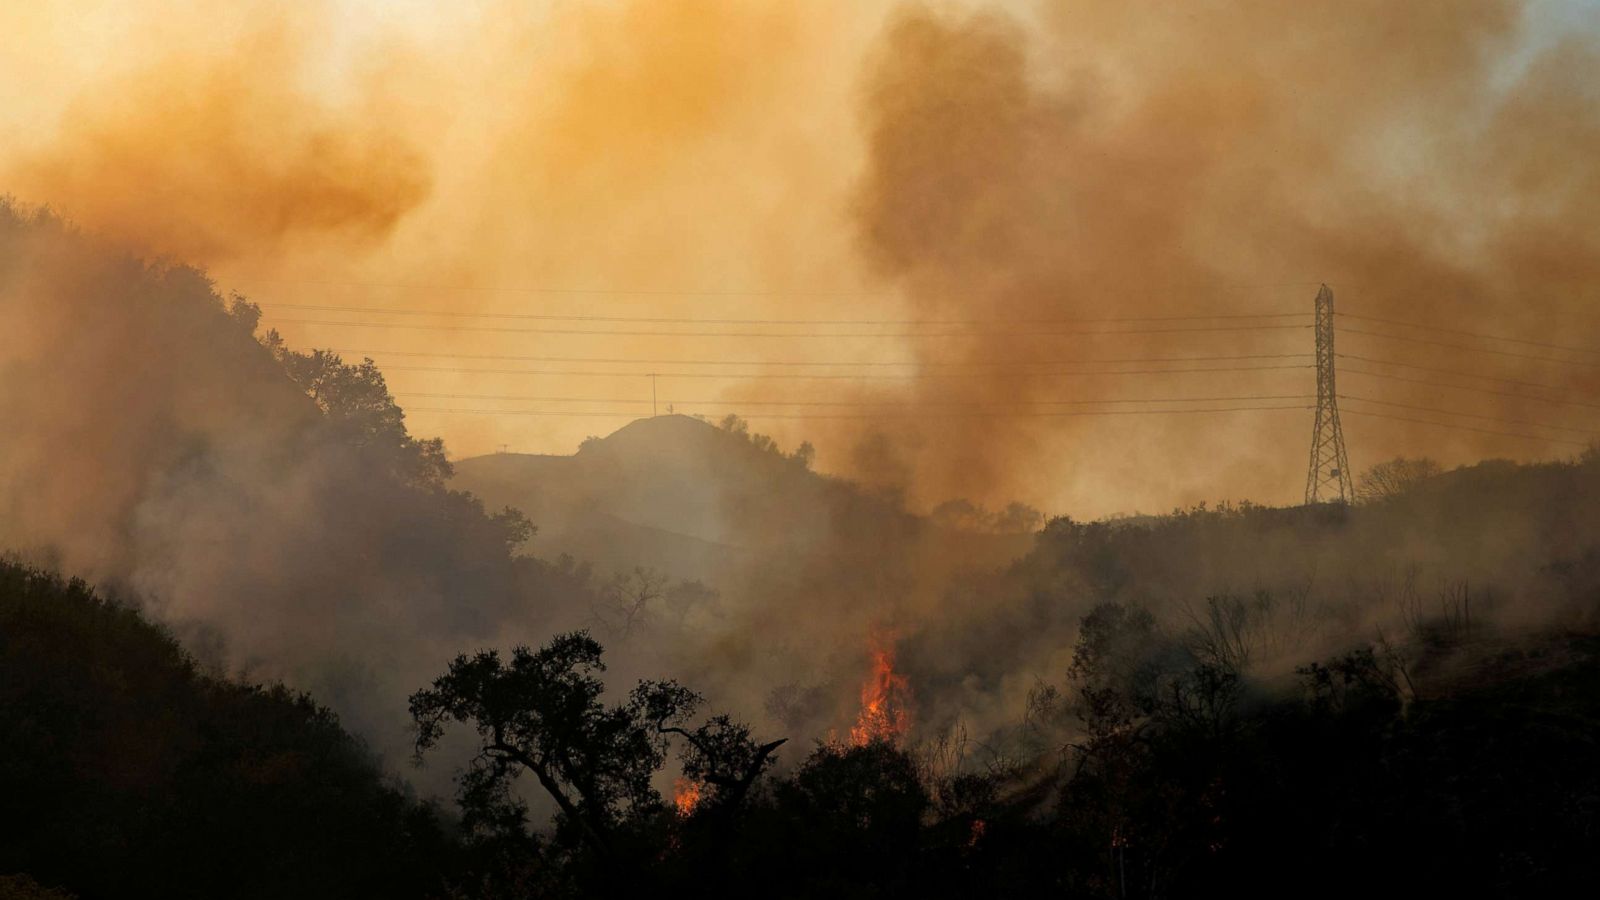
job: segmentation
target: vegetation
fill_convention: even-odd
[[[965,499],[956,499],[942,502],[931,511],[931,519],[939,525],[970,531],[1002,533],[1030,533],[1038,530],[1045,522],[1045,516],[1036,509],[1018,502],[1011,502],[999,511],[990,511],[981,504],[977,504]]]
[[[1356,507],[1202,507],[1140,521],[1050,524],[1031,555],[998,576],[978,577],[957,588],[956,597],[987,615],[927,623],[903,648],[914,682],[925,696],[942,696],[942,658],[969,693],[1016,670],[1014,655],[1045,657],[1062,631],[1071,631],[1070,662],[1035,688],[1022,721],[973,741],[936,720],[904,745],[822,743],[758,779],[734,804],[678,815],[659,802],[632,806],[619,820],[632,842],[625,858],[578,841],[536,841],[537,821],[501,819],[525,849],[521,883],[553,895],[646,889],[671,895],[759,891],[772,896],[1021,896],[1152,897],[1353,892],[1535,896],[1595,883],[1600,875],[1584,845],[1600,823],[1600,781],[1587,762],[1600,735],[1600,642],[1592,623],[1597,590],[1594,514],[1585,503],[1600,477],[1593,457],[1527,467],[1495,462],[1449,473],[1410,463],[1379,468],[1396,479]],[[1206,570],[1254,573],[1254,587],[1193,600],[1194,584]],[[1430,534],[1431,569],[1392,564],[1397,538],[1421,530]],[[1003,648],[987,670],[976,648]],[[660,751],[637,757],[661,768]]]
[[[465,654],[411,700],[419,755],[447,757],[452,725],[476,734],[476,752],[458,779],[459,822],[407,797],[325,710],[303,695],[211,676],[138,612],[73,583],[11,564],[0,573],[0,789],[10,802],[0,839],[0,871],[18,896],[406,896],[481,897],[762,894],[776,897],[999,896],[1163,897],[1371,891],[1537,896],[1600,881],[1589,843],[1600,826],[1600,779],[1590,765],[1600,732],[1600,640],[1584,614],[1548,615],[1533,629],[1494,615],[1484,588],[1444,590],[1433,604],[1414,583],[1392,586],[1363,610],[1394,607],[1400,627],[1304,638],[1314,619],[1305,594],[1216,595],[1179,616],[1125,598],[1159,586],[1166,554],[1264,543],[1283,530],[1347,534],[1394,520],[1427,521],[1488,490],[1540,496],[1547,511],[1595,474],[1590,459],[1568,465],[1447,472],[1356,510],[1196,509],[1141,525],[1052,523],[1032,557],[985,588],[1002,605],[1017,582],[1060,605],[1083,593],[1103,597],[1078,617],[1067,665],[1037,685],[1008,746],[973,748],[959,738],[817,744],[801,755],[725,715],[704,715],[700,696],[673,681],[642,681],[619,702],[606,702],[602,646],[585,632],[558,635],[541,647]],[[1594,606],[1594,556],[1553,543],[1534,568],[1568,613]]]
[[[1360,475],[1355,486],[1357,499],[1368,502],[1379,501],[1399,496],[1415,488],[1429,479],[1439,476],[1442,472],[1441,466],[1430,458],[1397,458],[1374,465]]]
[[[550,842],[526,834],[523,814],[477,816],[504,831],[493,840],[523,849],[517,885],[536,894],[592,895],[629,889],[718,896],[758,888],[769,896],[1025,896],[1148,897],[1279,894],[1286,883],[1315,895],[1371,890],[1536,896],[1600,878],[1586,842],[1600,823],[1600,778],[1588,763],[1600,731],[1594,716],[1600,683],[1600,637],[1552,633],[1517,641],[1486,635],[1408,647],[1362,647],[1300,668],[1286,690],[1251,683],[1221,646],[1165,634],[1147,613],[1106,604],[1087,617],[1063,686],[1035,698],[1034,727],[1066,738],[1028,766],[942,772],[927,753],[879,741],[860,746],[822,744],[788,774],[675,814],[646,785],[665,757],[655,716],[686,695],[671,685],[642,685],[622,708],[605,709],[587,672],[598,664],[599,647],[582,635],[563,636],[536,653],[520,649],[509,667],[492,654],[457,660],[448,675],[414,701],[426,747],[436,739],[440,712],[477,722],[488,766],[503,777],[501,751],[535,773],[540,760],[592,761],[539,782],[555,792],[590,772],[595,798],[563,803]],[[470,776],[462,783],[466,808],[505,794]],[[734,756],[765,764],[741,729]],[[569,827],[596,812],[606,839]],[[529,752],[501,744],[501,737],[521,732]],[[505,706],[494,712],[479,702],[490,694]]]
[[[584,632],[559,636],[537,651],[518,646],[506,662],[493,651],[458,657],[432,687],[414,694],[410,706],[418,726],[417,751],[420,756],[438,744],[449,721],[470,722],[478,733],[480,748],[461,779],[461,801],[473,838],[490,847],[527,849],[518,882],[542,871],[583,872],[585,881],[614,889],[639,881],[640,868],[663,852],[652,833],[670,810],[651,782],[677,740],[684,776],[695,784],[695,809],[705,816],[733,815],[783,740],[757,745],[746,727],[721,714],[693,727],[688,723],[703,699],[674,682],[641,682],[620,706],[603,705],[601,646]],[[556,830],[547,845],[522,832],[527,807],[514,791],[516,780],[526,771],[558,809]]]
[[[451,859],[449,829],[432,807],[415,801],[388,779],[365,749],[308,696],[274,685],[249,685],[209,675],[166,633],[128,606],[100,597],[88,587],[11,563],[0,563],[0,768],[0,874],[27,874],[43,898],[47,887],[86,897],[280,897],[428,896],[438,889]],[[20,880],[6,887],[28,897]]]

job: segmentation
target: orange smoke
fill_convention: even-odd
[[[862,746],[879,741],[894,743],[909,730],[909,712],[910,689],[908,679],[895,671],[895,653],[892,635],[874,633],[871,639],[872,673],[862,687],[861,706],[856,725],[850,730],[853,745]]]
[[[296,236],[320,247],[369,248],[385,240],[400,221],[429,197],[434,180],[422,141],[403,133],[406,124],[385,114],[381,92],[369,84],[352,84],[353,100],[337,104],[297,79],[316,59],[307,37],[318,25],[289,13],[256,22],[224,53],[174,52],[129,68],[116,85],[84,93],[72,103],[53,137],[27,152],[9,150],[0,165],[6,189],[59,208],[78,221],[148,253],[177,256],[185,262],[212,264],[232,258],[262,259]]]
[[[755,423],[785,446],[815,442],[819,467],[902,491],[919,508],[957,497],[999,505],[1014,499],[1087,517],[1234,497],[1293,503],[1305,460],[1273,450],[1304,441],[1302,411],[1229,416],[1061,415],[1043,408],[1128,400],[1302,394],[1309,381],[1299,367],[1082,367],[1047,378],[1023,363],[1310,352],[1301,332],[1018,332],[1015,322],[1307,310],[1318,282],[1333,281],[1342,310],[1547,339],[1594,338],[1589,287],[1600,274],[1600,105],[1587,77],[1600,53],[1593,27],[1564,27],[1527,0],[1230,2],[1147,6],[1105,0],[757,3],[711,0],[386,5],[381,16],[338,2],[216,4],[142,0],[120,4],[0,3],[0,83],[28,84],[0,105],[0,192],[51,204],[87,228],[211,267],[219,282],[260,300],[292,346],[372,348],[421,428],[467,456],[501,445],[565,453],[598,428],[589,416],[467,414],[412,400],[422,392],[619,396],[642,402],[642,381],[449,363],[399,376],[405,353],[522,354],[525,335],[319,324],[274,305],[527,313],[534,290],[588,289],[593,312],[640,317],[991,321],[996,333],[955,337],[741,340],[684,334],[541,336],[542,351],[569,356],[838,362],[828,384],[786,378],[664,379],[660,399],[690,413],[758,415],[786,404],[819,407]],[[1557,451],[1523,439],[1365,415],[1346,422],[1357,468],[1399,454],[1460,461]],[[1518,419],[1528,399],[1398,382],[1369,371],[1349,379],[1376,400]],[[1592,373],[1504,355],[1492,374],[1591,396]],[[1375,335],[1350,339],[1348,352],[1446,368],[1448,347],[1406,349]],[[842,413],[833,403],[909,406],[892,419]],[[845,369],[893,362],[907,377],[847,379]],[[556,294],[540,312],[586,311],[575,295]],[[953,409],[986,408],[983,428]]]
[[[695,812],[702,800],[705,786],[703,782],[685,777],[680,777],[675,780],[673,802],[677,815],[681,818],[688,818]]]

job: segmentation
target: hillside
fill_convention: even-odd
[[[461,796],[480,831],[465,843],[384,779],[362,748],[307,696],[207,676],[172,638],[133,610],[52,576],[7,563],[0,566],[0,790],[8,800],[0,837],[0,895],[65,900],[105,897],[594,896],[638,892],[714,897],[746,894],[749,883],[773,884],[773,896],[923,896],[1035,895],[1052,886],[1087,896],[1274,895],[1334,854],[1340,861],[1307,896],[1345,895],[1381,883],[1394,892],[1546,896],[1597,876],[1589,845],[1600,788],[1593,771],[1600,650],[1593,635],[1556,629],[1513,636],[1491,626],[1437,631],[1405,647],[1408,659],[1361,649],[1299,666],[1294,691],[1267,690],[1221,657],[1106,605],[1084,619],[1076,644],[1072,698],[1038,720],[1072,721],[1077,741],[1044,767],[952,767],[928,746],[816,744],[739,805],[674,813],[648,803],[627,813],[632,842],[613,857],[560,841],[528,840],[520,816],[492,819],[494,795]],[[1166,688],[1151,694],[1141,674],[1153,668]],[[1168,889],[1122,890],[1134,882]]]
[[[939,697],[937,722],[926,716],[922,725],[936,730],[960,722],[1013,728],[1027,689],[1019,672],[1058,680],[1068,667],[1065,653],[1085,617],[1103,603],[1147,611],[1170,633],[1228,646],[1258,679],[1280,679],[1307,660],[1384,640],[1400,644],[1430,641],[1436,632],[1499,628],[1515,633],[1552,627],[1592,630],[1600,612],[1600,516],[1592,498],[1600,495],[1600,454],[1568,462],[1521,464],[1495,460],[1438,474],[1382,499],[1357,504],[1276,508],[1245,505],[1183,510],[1148,520],[1081,523],[1059,518],[1045,528],[1031,552],[1001,573],[960,580],[951,586],[938,613],[903,640],[902,664],[922,697]]]
[[[1028,550],[1032,535],[974,533],[938,527],[858,485],[812,472],[800,456],[783,454],[759,439],[680,414],[636,420],[606,437],[589,440],[572,456],[497,454],[456,461],[452,487],[471,492],[492,508],[510,505],[521,510],[540,528],[533,547],[540,556],[567,554],[613,570],[645,565],[679,578],[704,579],[720,586],[745,578],[752,567],[773,565],[775,554],[801,559],[838,548],[841,538],[877,545],[884,555],[898,555],[897,542],[931,542],[939,547],[938,556],[981,567],[1005,564]]]
[[[82,584],[0,562],[0,774],[0,875],[22,874],[82,897],[417,897],[430,895],[440,884],[438,866],[451,842],[430,808],[417,804],[393,785],[359,741],[343,731],[335,717],[309,697],[278,686],[246,684],[207,675],[172,637],[130,608],[102,598]]]
[[[11,425],[0,445],[0,549],[92,581],[137,593],[163,625],[204,648],[209,659],[315,691],[350,727],[387,754],[405,754],[402,700],[417,680],[459,646],[516,628],[561,598],[508,552],[519,531],[443,485],[448,468],[440,441],[412,437],[380,371],[370,364],[344,365],[335,353],[290,351],[274,332],[258,333],[259,310],[236,296],[225,301],[201,270],[167,263],[147,263],[44,212],[0,201],[0,316],[30,339],[0,341],[0,420]]]

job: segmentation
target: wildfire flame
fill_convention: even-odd
[[[856,725],[850,730],[853,745],[862,746],[878,741],[895,742],[909,729],[909,709],[910,691],[908,679],[894,671],[895,655],[892,635],[874,632],[871,639],[872,673],[862,687],[861,706]]]
[[[675,780],[673,801],[678,817],[687,818],[692,815],[702,800],[705,785],[701,782],[690,778],[680,777]]]

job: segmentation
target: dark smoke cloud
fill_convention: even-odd
[[[253,316],[227,310],[203,275],[186,267],[146,265],[45,216],[0,206],[0,312],[11,328],[0,348],[0,419],[10,424],[0,448],[0,546],[38,557],[67,571],[140,598],[185,638],[219,638],[225,666],[313,688],[382,749],[393,751],[402,740],[403,697],[466,643],[488,640],[513,621],[539,614],[513,601],[521,586],[496,528],[468,501],[390,474],[381,449],[353,441],[308,398],[252,334]]]
[[[1600,110],[1585,78],[1596,53],[1592,31],[1551,44],[1525,32],[1522,5],[1499,0],[1445,4],[1227,3],[1133,11],[1119,4],[1065,1],[1041,5],[1042,29],[1027,30],[1007,16],[906,6],[893,18],[867,71],[863,117],[869,156],[857,203],[862,249],[879,271],[903,284],[924,317],[1028,320],[1182,315],[1232,309],[1307,310],[1318,281],[1333,282],[1343,309],[1571,343],[1600,329],[1586,284],[1600,263],[1594,157]],[[1147,419],[1112,439],[1109,428],[1068,422],[916,426],[918,483],[973,494],[1073,475],[1053,465],[1031,478],[1046,447],[1062,451],[1068,468],[1103,473],[1146,472],[1152,490],[1129,489],[1125,503],[1202,500],[1221,483],[1244,496],[1290,499],[1301,458],[1278,450],[1303,441],[1304,415],[1260,412],[1252,416]],[[977,360],[1310,351],[1308,333],[1100,338],[1009,337],[922,345],[924,358]],[[978,379],[961,387],[969,398],[994,400],[1307,393],[1310,374],[1054,380]],[[1455,458],[1493,440],[1351,416],[1347,425],[1358,464],[1408,446]],[[1588,388],[1586,369],[1470,355],[1456,367],[1488,359],[1506,376]],[[1342,343],[1356,352],[1445,366],[1451,353],[1352,337]],[[1512,419],[1558,411],[1513,399],[1446,395],[1469,412]],[[1347,390],[1415,404],[1439,405],[1424,392],[1349,378]],[[918,395],[928,406],[949,399],[952,389],[940,383]],[[1500,443],[1497,452],[1538,453],[1538,445]]]

